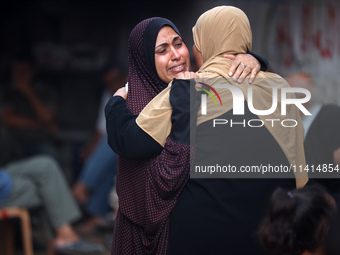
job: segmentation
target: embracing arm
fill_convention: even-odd
[[[147,159],[159,155],[163,149],[163,146],[154,139],[139,126],[136,122],[137,116],[133,115],[131,111],[126,108],[126,103],[125,99],[126,95],[124,88],[120,88],[106,105],[105,112],[106,122],[108,137],[108,142],[111,148],[119,155],[129,159]],[[172,128],[170,134],[170,138],[177,143],[189,144],[189,127],[186,127],[187,118],[183,118],[184,115],[189,118],[190,105],[189,107],[190,100],[187,100],[190,96],[189,90],[190,86],[190,76],[174,80],[170,95],[170,100],[175,107],[172,106],[172,114],[171,116],[172,126],[170,122],[169,124]],[[150,126],[158,127],[157,122]],[[165,121],[160,119],[157,118],[157,121]]]
[[[144,159],[151,158],[161,153],[163,147],[140,128],[135,121],[137,116],[132,114],[132,112],[126,108],[126,100],[120,96],[113,96],[108,102],[105,108],[106,125],[108,137],[108,143],[113,150],[119,155],[128,159]]]

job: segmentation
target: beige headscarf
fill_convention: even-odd
[[[278,88],[278,104],[275,112],[269,115],[262,115],[258,116],[262,121],[281,147],[292,166],[301,166],[295,174],[297,187],[303,187],[308,181],[307,172],[299,170],[305,168],[305,160],[303,144],[304,131],[297,107],[290,105],[287,106],[287,115],[281,116],[281,89],[289,86],[287,82],[281,77],[272,73],[260,72],[251,86],[246,80],[241,84],[235,83],[227,74],[231,64],[231,60],[221,57],[225,54],[230,54],[245,53],[251,49],[252,36],[248,18],[240,9],[229,6],[220,6],[212,9],[201,15],[193,29],[193,34],[195,45],[200,51],[202,55],[204,63],[198,72],[203,74],[205,83],[214,87],[218,84],[230,84],[236,86],[241,89],[248,102],[248,88],[251,87],[253,91],[253,104],[255,109],[260,110],[266,110],[271,108],[273,100],[272,94],[273,88]],[[171,130],[171,118],[172,110],[169,99],[171,84],[148,104],[140,114],[136,121],[139,126],[152,137],[163,146]],[[213,100],[207,100],[207,107],[208,111],[207,115],[202,115],[200,111],[198,113],[197,125],[217,117],[229,111],[233,108],[233,101],[231,92],[226,89],[221,89],[215,88],[221,98],[224,106],[215,106]],[[283,127],[280,122],[286,119],[295,119],[299,124],[295,127]],[[275,124],[267,119],[276,119]],[[288,94],[287,97],[293,98],[294,94]]]

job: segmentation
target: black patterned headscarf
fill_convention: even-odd
[[[119,156],[116,180],[116,185],[119,202],[119,208],[115,225],[112,246],[112,254],[126,255],[135,254],[167,254],[169,243],[169,222],[170,214],[176,203],[179,195],[189,178],[190,154],[189,145],[175,143],[168,138],[161,154],[149,160],[128,160]],[[172,22],[163,18],[150,18],[139,23],[132,31],[129,38],[128,54],[129,68],[129,74],[128,78],[129,86],[128,92],[127,107],[136,115],[159,93],[168,85],[160,80],[157,74],[155,64],[155,44],[159,30],[164,26],[170,26],[179,34],[178,30]]]
[[[129,70],[128,79],[129,87],[127,103],[127,108],[131,110],[133,114],[139,114],[142,109],[159,93],[168,85],[158,77],[155,65],[155,45],[158,33],[163,26],[170,26],[179,36],[180,34],[177,28],[170,20],[163,18],[149,18],[141,22],[131,31],[128,43],[128,58]]]

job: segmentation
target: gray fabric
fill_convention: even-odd
[[[78,219],[81,215],[76,203],[71,194],[68,186],[59,166],[54,159],[47,156],[36,156],[9,164],[4,169],[8,172],[12,179],[13,183],[13,188],[10,195],[0,207],[19,206],[17,207],[33,208],[41,205],[44,209],[48,218],[47,220],[51,223],[54,229]]]

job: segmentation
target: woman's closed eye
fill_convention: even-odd
[[[175,48],[179,48],[183,46],[183,42],[181,38],[179,37],[178,37],[174,39],[173,44]]]
[[[161,49],[160,49],[155,52],[158,54],[162,54],[166,53],[167,49],[165,48]]]
[[[182,47],[183,43],[181,41],[180,43],[176,43],[175,46],[177,48],[178,48]]]

